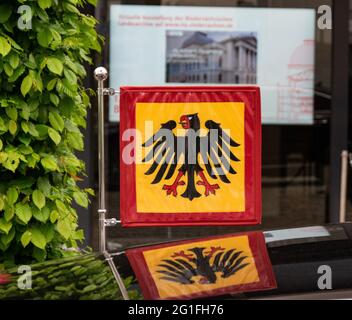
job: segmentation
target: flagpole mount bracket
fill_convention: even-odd
[[[103,90],[103,94],[105,95],[112,96],[120,94],[120,92],[119,91],[112,88],[104,88]]]
[[[110,219],[105,219],[104,222],[105,226],[108,227],[112,227],[116,226],[121,223],[121,221],[116,219],[117,218],[112,218]]]

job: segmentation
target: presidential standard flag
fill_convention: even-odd
[[[276,288],[276,282],[265,244],[264,234],[260,232],[250,232],[234,235],[219,236],[200,239],[177,242],[141,248],[127,250],[126,253],[137,279],[145,299],[192,299],[255,291],[268,290]]]
[[[120,100],[121,121],[120,125],[121,169],[120,189],[121,195],[121,220],[124,227],[146,226],[217,225],[253,225],[261,222],[261,116],[259,87],[121,87]]]

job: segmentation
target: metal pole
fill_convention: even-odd
[[[106,226],[114,226],[121,222],[114,218],[112,219],[106,219],[106,212],[107,214],[106,206],[105,173],[105,150],[104,146],[105,144],[104,121],[104,94],[113,95],[118,93],[114,90],[104,88],[104,82],[108,77],[108,71],[103,67],[95,68],[94,75],[95,78],[98,82],[98,87],[97,91],[98,95],[98,168],[99,179],[98,202],[99,228],[99,251],[104,254],[106,260],[110,267],[124,299],[129,301],[129,296],[123,281],[110,255],[107,251],[106,244]]]
[[[113,259],[109,253],[108,252],[104,252],[104,254],[105,258],[109,265],[111,269],[117,283],[119,287],[121,293],[124,300],[130,300],[129,297],[128,292],[124,284],[123,280],[120,275],[113,261]]]
[[[340,197],[340,205],[339,222],[341,223],[345,223],[346,221],[346,207],[347,189],[348,169],[348,164],[349,156],[348,151],[344,150],[341,154],[341,176]]]
[[[100,252],[106,252],[106,228],[105,224],[106,214],[105,185],[105,166],[104,129],[104,82],[108,77],[108,71],[104,67],[100,67],[94,70],[94,78],[98,81],[98,91],[97,89],[98,97],[98,165],[99,169],[98,171],[99,177],[98,204],[99,226],[99,248]]]

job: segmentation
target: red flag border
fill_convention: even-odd
[[[144,251],[146,251],[187,244],[195,242],[199,242],[220,239],[224,239],[233,237],[248,236],[249,244],[259,276],[259,282],[247,284],[230,286],[223,288],[200,292],[195,294],[186,295],[171,297],[164,300],[179,300],[194,299],[218,296],[229,294],[234,294],[248,292],[254,292],[277,289],[277,285],[274,272],[272,266],[266,247],[264,233],[257,231],[252,232],[224,235],[175,242],[162,244],[154,246],[149,246],[126,250],[126,255],[136,276],[138,282],[143,294],[145,300],[160,300],[160,298],[157,287],[151,274],[143,254]]]
[[[136,127],[136,103],[156,103],[209,102],[245,102],[245,180],[246,208],[244,212],[231,212],[177,213],[138,213],[136,206],[136,187],[135,164],[129,165],[125,164],[122,158],[122,152],[120,152],[120,219],[123,227],[168,226],[204,226],[253,225],[260,224],[262,217],[261,190],[261,125],[260,88],[255,86],[243,87],[238,86],[218,87],[195,87],[121,87],[120,92],[120,151],[130,142],[121,140],[124,130]],[[212,100],[209,101],[209,94]]]

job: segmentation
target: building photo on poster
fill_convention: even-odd
[[[166,48],[167,52],[166,57],[166,83],[200,83],[223,84],[256,84],[257,74],[257,37],[256,33],[247,32],[217,32],[195,31],[179,31],[175,30],[166,32]]]
[[[255,84],[261,86],[262,96],[262,124],[313,124],[315,37],[315,11],[311,9],[236,8],[224,8],[168,6],[110,5],[110,67],[111,71],[110,86],[117,87],[124,85],[168,85],[185,84],[200,85],[204,84],[221,85]],[[110,100],[109,121],[119,121],[117,97],[111,97]]]

